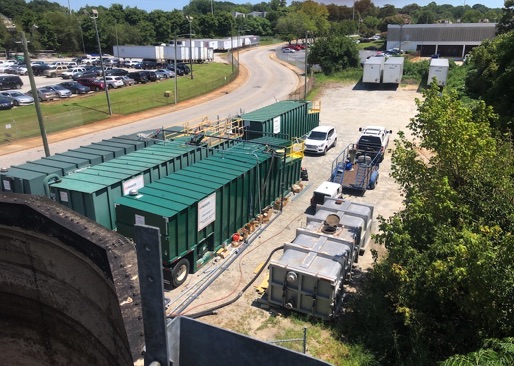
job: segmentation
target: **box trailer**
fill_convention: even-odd
[[[404,65],[404,57],[390,57],[385,61],[382,79],[382,83],[392,83],[399,84],[402,80]]]
[[[113,46],[113,52],[117,57],[122,58],[130,58],[153,59],[159,61],[164,59],[164,46],[145,46],[125,45]]]
[[[431,59],[427,83],[429,86],[435,77],[438,86],[442,86],[446,85],[449,68],[449,63],[448,59]]]
[[[373,83],[377,84],[381,82],[384,67],[385,59],[384,57],[371,57],[368,59],[366,59],[363,65],[363,72],[362,83]]]

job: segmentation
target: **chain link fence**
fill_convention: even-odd
[[[61,131],[82,126],[109,118],[108,108],[105,103],[95,105],[81,106],[79,98],[72,98],[62,103],[62,112],[43,115],[44,122],[47,135]],[[16,142],[18,140],[38,136],[40,132],[36,112],[33,106],[19,108],[33,108],[33,113],[26,115],[21,115],[16,108],[0,112],[0,145]],[[165,94],[160,92],[145,98],[131,97],[125,100],[111,103],[112,114],[125,115],[140,112],[155,108],[175,104],[175,92],[172,90]],[[177,93],[177,102],[188,100],[218,89],[230,83],[238,76],[239,70],[237,60],[234,60],[233,72],[229,74],[202,84],[191,87],[181,85]]]

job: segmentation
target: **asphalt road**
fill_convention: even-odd
[[[297,74],[280,63],[272,60],[271,56],[276,50],[272,47],[261,47],[240,54],[240,62],[246,66],[250,71],[249,77],[245,84],[232,93],[224,94],[207,102],[183,109],[109,129],[53,143],[49,146],[51,154],[65,151],[115,136],[129,134],[182,124],[187,121],[194,121],[204,117],[214,120],[231,116],[255,110],[274,103],[278,101],[287,99],[288,94],[297,87],[299,80]],[[2,161],[10,162],[3,165],[17,165],[29,161],[39,159],[44,156],[43,146],[2,156]],[[38,77],[38,84],[48,82],[54,83],[58,80]]]

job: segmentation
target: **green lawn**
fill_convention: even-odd
[[[106,94],[105,92],[98,92],[59,101],[41,103],[41,108],[47,134],[83,125],[104,119],[109,118]],[[173,104],[175,100],[175,79],[169,79],[157,82],[109,90],[109,98],[113,114],[126,115],[165,105]],[[177,102],[183,101],[206,93],[227,84],[233,80],[232,69],[231,65],[217,63],[193,64],[193,80],[190,75],[177,78]],[[0,144],[8,143],[18,139],[40,135],[35,106],[26,106],[0,112]],[[165,92],[169,92],[169,97],[165,97]],[[56,79],[56,83],[61,81]]]

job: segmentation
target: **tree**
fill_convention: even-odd
[[[514,91],[514,30],[506,34],[502,34],[496,37],[492,40],[486,40],[480,46],[473,49],[470,64],[470,70],[466,79],[466,90],[473,98],[481,98],[493,107],[500,116],[497,127],[505,131],[512,131],[514,120],[514,107],[511,96]]]
[[[432,365],[457,353],[467,353],[477,349],[488,338],[504,338],[514,334],[514,315],[510,309],[514,308],[514,201],[514,186],[511,177],[514,172],[514,151],[510,141],[498,138],[490,126],[496,115],[481,101],[471,108],[461,102],[453,91],[446,89],[441,93],[435,82],[423,94],[424,100],[417,100],[418,113],[408,126],[413,137],[408,139],[400,132],[392,158],[392,175],[400,185],[405,201],[405,208],[388,219],[381,219],[380,232],[376,239],[388,249],[388,256],[375,265],[361,302],[352,307],[360,326],[367,330],[366,340],[371,344],[381,335],[380,345],[376,348],[382,364],[397,365]]]
[[[510,32],[508,31],[514,30],[514,0],[505,0],[504,6],[502,10],[502,16],[497,26],[497,34],[503,34]]]
[[[360,61],[356,44],[349,38],[345,36],[336,35],[332,35],[327,37],[318,39],[310,49],[308,56],[308,64],[319,64],[326,75],[349,68],[358,66]]]
[[[315,26],[306,14],[302,12],[293,12],[289,16],[280,18],[277,23],[276,29],[275,30],[278,34],[281,39],[288,42],[299,39],[299,38],[303,38],[306,33],[309,29],[315,29]]]

